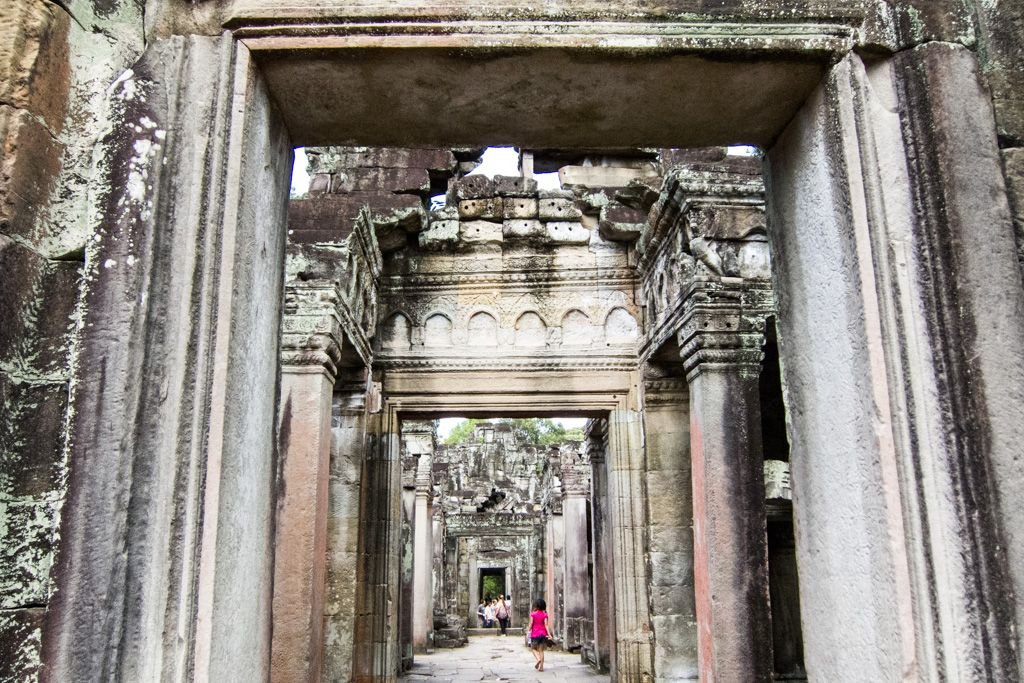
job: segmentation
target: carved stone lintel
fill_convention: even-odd
[[[687,403],[689,399],[688,385],[685,379],[673,377],[664,377],[660,378],[644,378],[644,404],[649,407],[658,406],[675,406]]]
[[[749,210],[762,211],[764,191],[763,181],[760,176],[724,171],[702,171],[693,169],[677,168],[667,174],[659,200],[652,207],[648,221],[649,228],[641,237],[638,244],[638,267],[641,272],[650,272],[661,258],[663,250],[675,248],[675,233],[683,229],[687,215],[693,207],[705,205],[715,205],[745,213]]]

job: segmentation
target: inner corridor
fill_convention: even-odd
[[[514,683],[534,683],[540,681],[574,682],[579,681],[610,681],[608,676],[594,673],[589,667],[581,662],[579,655],[555,650],[548,650],[545,655],[545,669],[542,673],[534,670],[534,659],[522,635],[511,634],[505,637],[494,635],[482,635],[470,636],[468,644],[464,648],[436,650],[433,654],[417,654],[412,667],[400,680],[408,682],[429,681],[433,683],[454,683],[474,681],[506,681]]]

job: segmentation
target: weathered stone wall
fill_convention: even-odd
[[[150,45],[145,59],[108,93],[117,127],[103,138],[102,172],[92,199],[102,209],[90,243],[83,329],[72,395],[76,418],[71,425],[68,501],[61,516],[61,546],[55,570],[59,586],[49,607],[43,642],[52,676],[59,678],[153,677],[187,669],[214,674],[244,649],[253,653],[244,666],[261,676],[269,660],[272,521],[274,505],[275,414],[282,273],[277,265],[283,260],[289,142],[246,51],[227,39],[177,39]],[[208,146],[225,145],[237,161],[229,174],[206,175]],[[253,628],[245,633],[222,629],[223,619],[247,620]],[[179,138],[170,131],[208,129],[207,139]],[[208,476],[219,483],[215,491],[199,484]],[[195,636],[184,640],[170,636],[183,628]],[[155,88],[170,78],[176,87]],[[167,505],[149,505],[154,497]]]
[[[66,488],[67,405],[76,316],[88,228],[84,227],[87,175],[93,160],[96,124],[106,103],[103,93],[116,76],[142,49],[141,15],[131,3],[110,3],[101,10],[88,3],[74,3],[74,19],[65,5],[32,0],[6,0],[0,4],[0,261],[4,274],[4,299],[0,306],[0,459],[5,472],[0,491],[0,678],[32,678],[39,671],[42,618],[52,589],[50,573],[58,540],[56,529]]]
[[[308,169],[311,179],[307,197],[292,198],[289,207],[289,240],[296,244],[319,243],[340,243],[349,235],[359,212],[368,207],[377,230],[379,243],[386,252],[405,245],[407,234],[416,234],[422,227],[423,209],[430,196],[445,193],[448,178],[456,174],[458,162],[452,151],[445,149],[414,149],[351,147],[330,147],[326,148],[307,148]]]
[[[982,71],[992,95],[997,132],[1016,236],[1019,260],[1024,270],[1024,9],[1019,2],[977,2],[978,41],[977,50]]]
[[[446,514],[496,512],[527,514],[537,514],[540,510],[542,493],[541,476],[547,464],[547,449],[524,443],[511,425],[503,423],[480,423],[475,428],[476,439],[470,443],[438,447],[433,457],[433,469],[435,480],[435,499]]]
[[[639,311],[634,301],[628,244],[605,240],[598,228],[600,209],[594,195],[581,199],[571,192],[537,192],[530,179],[470,176],[452,184],[447,208],[432,212],[416,247],[396,250],[386,256],[382,298],[382,329],[380,359],[383,367],[398,367],[412,363],[467,364],[509,361],[550,366],[558,362],[629,363],[639,334]]]

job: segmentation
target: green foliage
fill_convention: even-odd
[[[482,580],[482,593],[485,599],[494,599],[504,594],[505,590],[504,578],[499,575],[485,575]]]
[[[464,420],[456,425],[451,431],[445,441],[445,445],[455,445],[472,442],[473,438],[475,425],[482,420],[472,418]]]
[[[500,423],[510,424],[528,444],[544,446],[560,444],[569,441],[581,441],[583,437],[582,429],[576,427],[568,428],[548,418],[506,418],[493,421]],[[445,441],[445,445],[454,445],[472,442],[475,426],[486,420],[468,419],[459,423],[454,427]]]

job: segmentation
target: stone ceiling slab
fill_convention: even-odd
[[[316,48],[323,43],[312,38],[279,38],[246,40],[251,46],[297,145],[354,144],[396,146],[510,144],[535,147],[612,146],[692,147],[739,143],[767,145],[776,137],[822,76],[829,52],[759,53],[743,59],[721,57],[721,53],[648,49],[501,48],[367,47]]]

